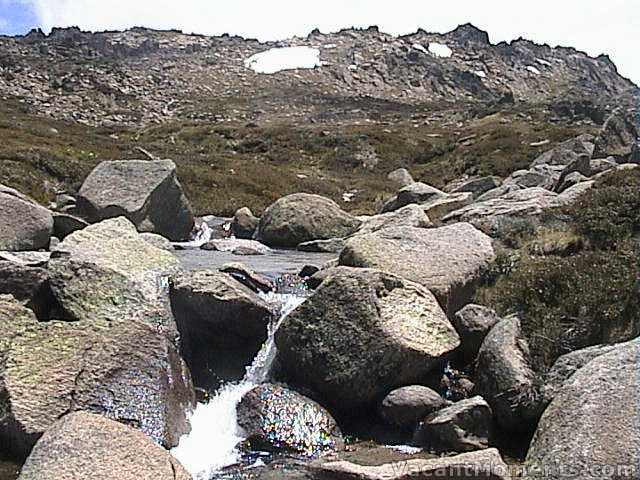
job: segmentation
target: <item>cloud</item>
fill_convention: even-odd
[[[542,43],[575,47],[593,55],[608,53],[619,66],[621,73],[640,83],[640,68],[635,47],[640,21],[640,2],[636,0],[540,0],[534,2],[509,2],[502,0],[451,0],[440,2],[421,0],[327,0],[312,3],[296,0],[120,0],[25,0],[32,4],[42,26],[46,31],[55,26],[76,26],[94,31],[142,26],[165,29],[175,28],[190,32],[209,34],[231,33],[264,40],[282,39],[295,35],[305,35],[315,27],[325,31],[334,31],[344,27],[377,25],[386,32],[397,34],[410,33],[421,27],[429,31],[445,32],[469,21],[488,31],[493,41],[512,40],[521,36]]]

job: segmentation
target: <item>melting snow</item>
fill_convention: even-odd
[[[541,74],[540,70],[533,66],[527,66],[526,68],[528,71],[537,75],[539,75]]]
[[[253,55],[245,61],[245,67],[253,70],[257,73],[268,74],[273,74],[284,70],[301,69],[312,69],[322,65],[320,58],[320,52],[318,48],[303,47],[293,47],[275,48]]]
[[[475,75],[481,78],[486,78],[487,76],[486,72],[485,72],[481,70],[478,70],[473,72]]]
[[[437,57],[444,58],[449,58],[453,55],[453,51],[447,46],[443,44],[437,43],[430,43],[428,49],[430,53]]]
[[[413,48],[422,52],[426,54],[428,53],[427,49],[422,45],[418,44],[413,44],[412,47]]]

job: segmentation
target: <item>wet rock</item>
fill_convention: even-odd
[[[78,210],[82,216],[92,223],[98,222],[105,219],[123,216],[129,219],[140,232],[156,233],[175,241],[187,240],[194,226],[194,218],[188,201],[177,178],[176,165],[170,160],[146,161],[104,161],[94,169],[83,184],[77,196]]]
[[[545,376],[545,381],[543,389],[543,397],[545,404],[550,403],[560,390],[566,381],[575,373],[591,361],[616,349],[616,345],[599,345],[568,353],[560,357]]]
[[[237,408],[238,424],[245,432],[247,441],[252,450],[282,451],[310,456],[315,456],[321,453],[339,448],[343,445],[343,439],[339,428],[332,416],[319,404],[293,391],[277,385],[265,384],[254,388],[243,397]]]
[[[461,310],[456,313],[452,320],[452,322],[461,339],[461,345],[460,350],[466,362],[472,362],[476,357],[486,336],[489,332],[500,320],[500,319],[494,310],[480,305],[471,304],[466,306]]]
[[[139,235],[142,239],[151,245],[159,249],[172,252],[174,251],[172,244],[168,239],[160,235],[152,233],[143,233]]]
[[[109,219],[76,232],[67,237],[52,254],[49,264],[52,291],[70,320],[77,320],[116,316],[123,316],[144,311],[152,324],[159,324],[168,330],[175,330],[175,324],[168,310],[164,283],[179,267],[178,261],[173,254],[150,245],[138,234],[133,224],[123,217]]]
[[[423,446],[441,451],[449,451],[462,452],[488,449],[493,420],[491,408],[482,397],[477,396],[469,399],[463,400],[429,415],[421,422],[416,432],[416,441]]]
[[[221,379],[235,380],[242,378],[245,366],[249,364],[267,337],[267,328],[272,318],[272,312],[268,304],[251,290],[227,274],[215,271],[202,271],[181,273],[172,277],[170,294],[172,308],[181,338],[181,351],[192,372],[195,385],[202,388],[215,388]]]
[[[419,285],[395,276],[375,270],[338,268],[324,281],[312,296],[285,319],[276,335],[278,354],[287,378],[314,391],[338,410],[348,411],[373,402],[395,387],[416,382],[443,362],[444,357],[459,345],[458,336],[430,291]]]
[[[619,163],[623,163],[630,158],[634,144],[640,135],[632,120],[621,110],[617,110],[608,117],[602,129],[599,133],[595,141],[595,148],[593,154],[594,158],[605,158],[610,156],[615,157]]]
[[[434,412],[445,407],[448,403],[437,392],[427,387],[417,385],[404,387],[395,390],[391,392],[385,397],[380,406],[379,411],[381,416],[388,424],[403,428],[414,428],[421,419]]]
[[[328,462],[315,467],[311,473],[313,479],[318,479],[385,480],[404,480],[426,478],[440,478],[446,480],[474,479],[479,480],[511,480],[510,468],[503,461],[497,449],[487,449],[479,451],[466,453],[454,456],[429,459],[412,459],[395,463],[371,466],[367,465],[360,465],[346,461]]]
[[[457,193],[468,192],[472,194],[473,198],[477,198],[487,192],[500,186],[503,183],[499,177],[491,176],[486,176],[488,177],[475,178],[465,181],[455,187],[450,193]]]
[[[581,368],[566,381],[542,416],[527,456],[526,465],[531,468],[529,479],[609,479],[632,478],[640,461],[640,454],[636,446],[640,443],[640,429],[636,420],[639,399],[638,384],[638,360],[640,353],[640,342],[636,340],[628,343],[617,345],[614,350],[594,359]]]
[[[62,240],[72,233],[83,229],[89,225],[87,222],[79,218],[69,214],[54,212],[53,215],[54,224],[53,231],[53,235],[59,239]]]
[[[0,343],[0,383],[5,393],[0,399],[0,409],[5,413],[0,421],[0,441],[6,450],[19,458],[26,457],[39,437],[64,415],[76,411],[90,411],[131,425],[148,435],[156,442],[168,447],[176,445],[178,440],[189,428],[186,415],[195,400],[188,371],[170,337],[138,316],[133,316],[65,322],[56,321],[38,322],[33,313],[10,298],[0,296],[0,328],[3,332],[3,339]]]
[[[400,168],[388,174],[387,178],[389,179],[396,188],[400,189],[415,183],[413,178],[407,169],[403,168]]]
[[[341,238],[334,238],[336,239],[320,240],[316,240],[299,244],[297,247],[298,250],[307,252],[328,253],[340,253],[344,247],[345,243],[345,240]]]
[[[300,193],[281,198],[265,211],[260,221],[258,232],[258,239],[268,245],[275,247],[295,247],[300,244],[308,241],[347,237],[356,231],[360,225],[360,221],[343,210],[334,202],[326,198],[316,195]]]
[[[0,185],[0,250],[11,251],[22,251],[48,249],[50,238],[53,233],[54,222],[51,213],[45,208],[37,204],[31,199],[11,188]]]
[[[340,257],[340,265],[356,267],[375,268],[393,273],[425,286],[436,294],[441,305],[451,316],[470,301],[473,295],[482,270],[490,264],[494,257],[494,253],[490,238],[469,224],[461,223],[441,228],[423,229],[405,227],[381,230],[372,234],[356,236],[348,240],[347,244]]]
[[[85,412],[78,412],[67,415],[53,425],[38,442],[23,468],[18,480],[71,480],[109,478],[128,480],[154,479],[159,480],[190,480],[191,476],[183,468],[166,450],[156,444],[147,436],[132,428],[101,416]]]
[[[429,185],[420,182],[416,182],[399,190],[396,196],[386,202],[382,209],[382,213],[386,213],[394,211],[411,204],[419,204],[424,203],[436,197],[445,195],[447,194]]]
[[[234,236],[240,239],[252,239],[254,236],[258,227],[260,219],[254,216],[251,210],[246,207],[244,207],[236,211],[231,224],[231,230]]]
[[[0,294],[6,294],[11,295],[16,299],[24,304],[33,311],[38,318],[44,320],[51,318],[53,314],[57,312],[59,308],[49,284],[49,273],[45,268],[35,267],[7,261],[0,261]]]
[[[257,273],[241,263],[234,262],[223,265],[220,271],[227,274],[251,290],[256,293],[267,293],[275,290],[275,284],[267,277]]]
[[[411,204],[391,212],[368,217],[364,219],[362,225],[357,232],[357,234],[373,233],[386,228],[411,227],[420,228],[428,228],[433,226],[432,222],[425,212],[422,206]]]
[[[258,255],[264,255],[270,253],[271,249],[265,245],[257,241],[253,240],[232,239],[228,238],[226,239],[218,239],[212,240],[203,245],[201,249],[210,251],[233,252],[239,249],[246,249],[246,251],[251,251]]]
[[[475,376],[476,391],[490,404],[499,425],[507,431],[528,431],[534,428],[541,412],[541,402],[534,372],[530,366],[529,347],[521,332],[520,321],[513,316],[502,320],[493,327],[482,344],[476,361]]]

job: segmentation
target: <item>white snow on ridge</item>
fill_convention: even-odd
[[[486,72],[485,72],[481,70],[478,70],[473,72],[475,75],[481,78],[486,78],[487,76]]]
[[[551,66],[553,65],[549,62],[545,60],[538,58],[536,58],[536,61],[540,64],[546,66]]]
[[[437,57],[444,58],[449,58],[453,55],[453,51],[446,45],[439,43],[432,42],[429,45],[428,49],[431,54]]]
[[[426,54],[428,54],[429,53],[426,48],[422,45],[416,43],[412,45],[412,49],[413,48]]]
[[[527,66],[526,68],[528,71],[537,75],[539,75],[541,74],[540,70],[533,66]]]
[[[245,67],[253,70],[254,72],[264,74],[272,74],[287,70],[300,69],[312,69],[323,65],[320,59],[320,49],[302,46],[292,47],[275,48],[256,54],[245,60]]]

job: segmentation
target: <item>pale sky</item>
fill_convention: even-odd
[[[609,54],[623,75],[640,84],[640,0],[544,0],[528,1],[506,0],[319,0],[312,2],[301,0],[0,0],[0,32],[19,33],[28,26],[40,26],[46,31],[55,26],[79,26],[86,30],[97,31],[142,26],[165,29],[174,28],[189,32],[208,34],[229,33],[266,40],[282,39],[295,35],[304,36],[316,27],[325,32],[334,31],[344,27],[378,25],[382,31],[394,34],[414,33],[419,27],[432,32],[446,32],[463,23],[470,22],[490,33],[491,42],[508,41],[521,37],[552,45],[571,46],[595,56],[604,53]]]

